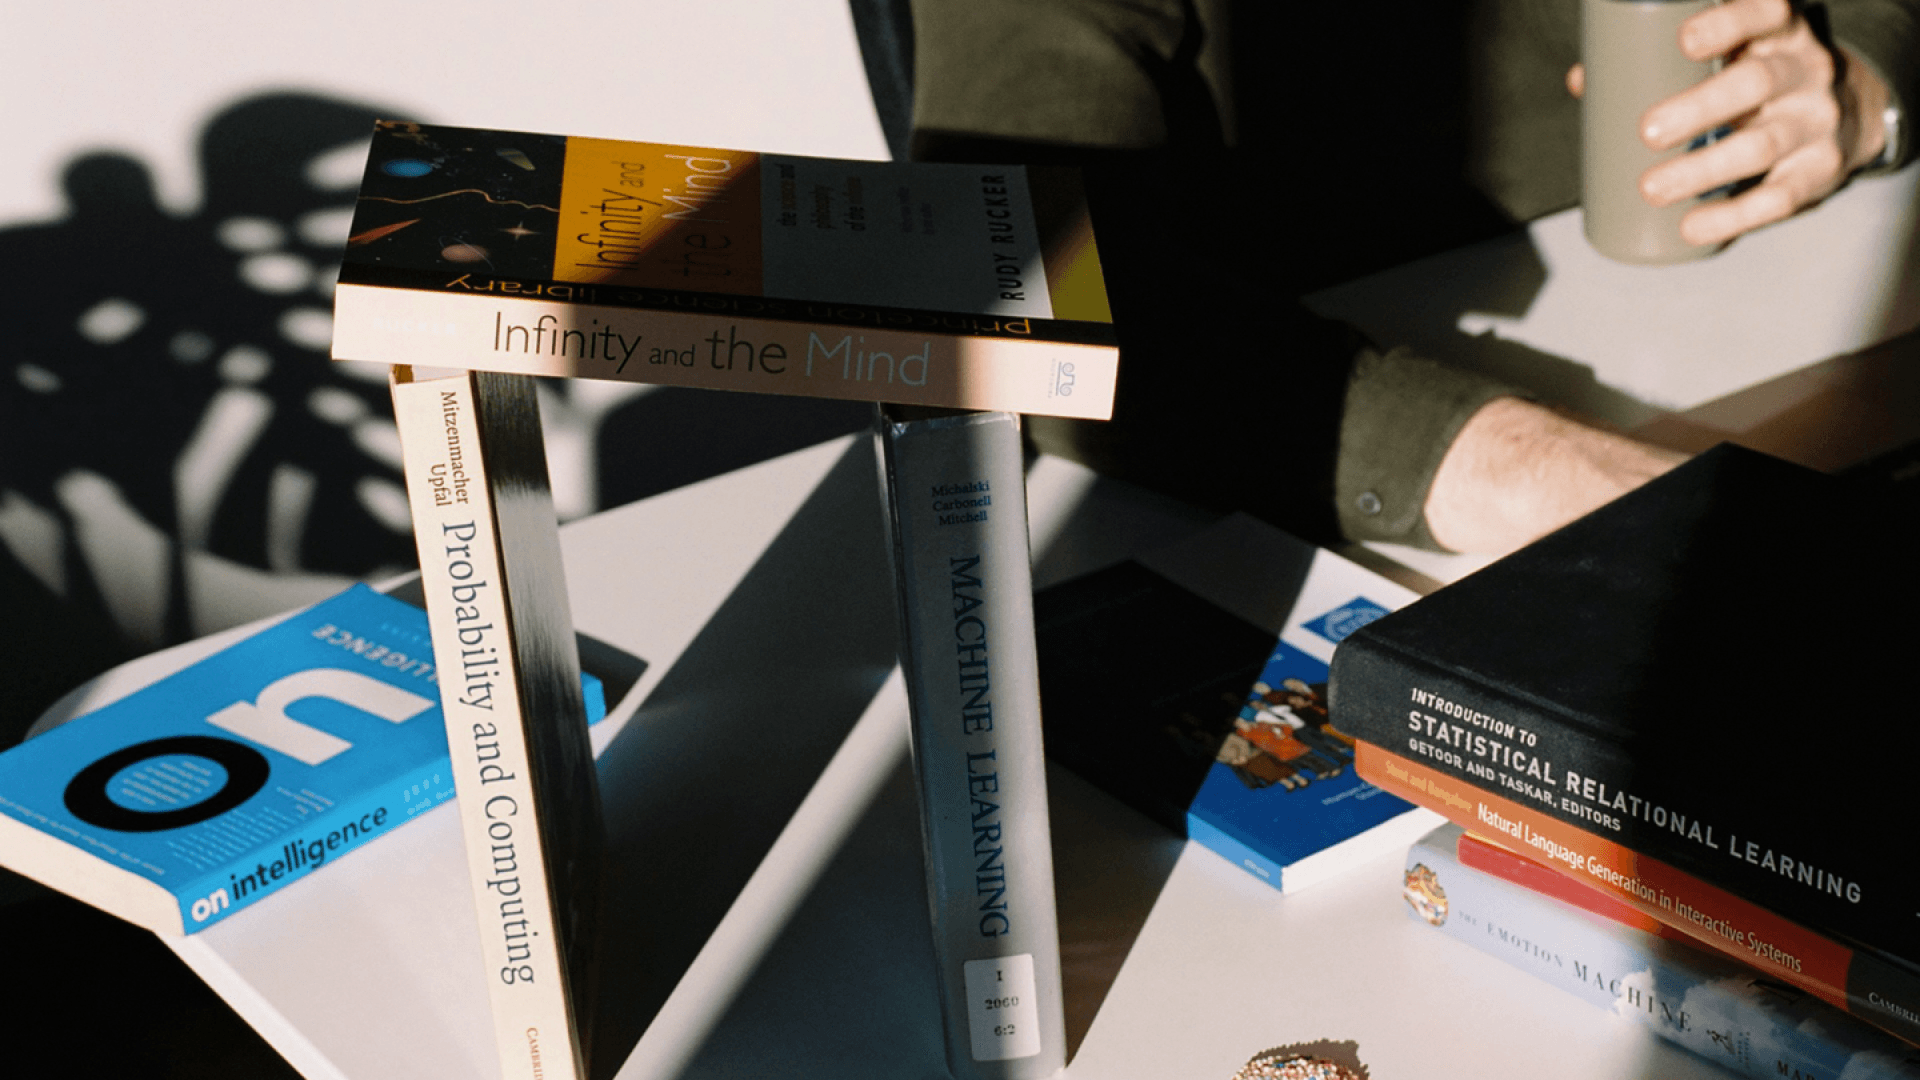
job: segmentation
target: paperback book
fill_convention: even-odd
[[[1640,1024],[1701,1057],[1754,1080],[1846,1078],[1850,1080],[1912,1080],[1920,1075],[1919,1050],[1749,966],[1697,945],[1632,909],[1567,877],[1538,870],[1537,864],[1447,824],[1427,835],[1408,852],[1403,894],[1413,915],[1439,931],[1614,1014]]]
[[[1044,590],[1036,597],[1048,754],[1141,812],[1217,853],[1285,893],[1302,889],[1368,857],[1403,848],[1438,819],[1362,780],[1353,768],[1353,740],[1331,722],[1326,705],[1327,659],[1347,634],[1412,597],[1408,589],[1250,518],[1237,517],[1174,548],[1149,556],[1157,570],[1130,560]]]
[[[462,371],[449,374],[394,368],[392,388],[436,665],[442,673],[439,688],[503,1080],[585,1080],[594,970],[593,958],[603,876],[604,827],[579,678],[579,665],[533,381],[527,376]]]
[[[1884,616],[1920,602],[1920,569],[1877,503],[1854,499],[1843,482],[1738,447],[1722,446],[1484,570],[1356,633],[1334,657],[1332,680],[1334,722],[1360,739],[1359,770],[1371,780],[1472,827],[1514,837],[1525,854],[1585,877],[1704,942],[1730,950],[1908,1040],[1920,1039],[1920,920],[1915,920],[1909,862],[1884,839],[1920,830],[1920,814],[1903,795],[1920,732],[1908,722],[1903,674],[1917,643],[1910,625]]]
[[[1361,742],[1357,757],[1362,774],[1378,776],[1381,788],[1441,812],[1456,823],[1501,838],[1547,871],[1577,875],[1578,880],[1709,948],[1716,949],[1913,1043],[1910,1013],[1905,1003],[1920,996],[1920,972],[1897,958],[1794,921],[1661,862],[1565,824],[1521,804],[1468,788],[1420,763]]]
[[[60,725],[0,755],[0,864],[129,921],[162,934],[191,934],[231,917],[452,797],[454,791],[425,612],[363,586],[355,586],[100,709]],[[595,720],[605,712],[599,679],[584,675],[584,697]]]
[[[883,408],[877,416],[877,438],[900,611],[900,654],[908,691],[913,757],[922,818],[928,890],[948,1062],[958,1080],[1033,1080],[1054,1075],[1065,1065],[1064,1015],[1033,618],[1023,455],[1019,417],[1005,413],[911,414]]]
[[[1099,261],[1076,172],[1059,168],[847,161],[705,148],[387,122],[377,126],[336,292],[334,358],[912,404],[1105,419],[1111,412],[1117,349]]]

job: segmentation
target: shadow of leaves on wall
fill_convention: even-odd
[[[177,216],[158,204],[147,166],[122,154],[95,151],[69,162],[61,179],[69,213],[61,220],[0,230],[0,257],[35,272],[0,297],[0,324],[10,328],[0,348],[0,487],[5,501],[0,536],[42,583],[72,604],[106,613],[132,645],[152,647],[211,628],[195,615],[198,554],[259,571],[352,574],[411,562],[397,464],[371,426],[385,409],[385,387],[327,362],[332,278],[354,191],[313,175],[320,157],[367,135],[375,110],[304,95],[252,97],[224,109],[205,126],[198,148],[204,199],[196,212]]]
[[[49,700],[116,660],[320,598],[357,579],[409,570],[416,562],[383,367],[330,362],[332,291],[372,123],[395,111],[300,93],[268,93],[233,101],[207,120],[195,149],[203,198],[188,214],[161,205],[148,165],[119,151],[92,151],[69,160],[59,178],[66,213],[55,220],[0,226],[0,259],[21,271],[0,294],[0,606],[13,628],[0,637],[12,667],[36,674],[0,699],[0,738],[9,744]],[[550,442],[563,513],[575,517],[857,429],[867,421],[861,406],[547,382],[541,389]]]

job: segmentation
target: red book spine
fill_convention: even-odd
[[[1699,942],[1751,964],[1770,975],[1872,1022],[1877,1018],[1851,1005],[1846,990],[1854,951],[1830,939],[1672,867],[1532,809],[1469,786],[1452,777],[1363,741],[1357,746],[1356,769],[1363,778],[1391,794],[1439,812],[1468,830],[1496,837],[1510,850],[1558,873],[1569,876]]]
[[[1699,943],[1638,909],[1578,879],[1542,865],[1495,842],[1473,833],[1462,833],[1458,839],[1455,855],[1462,865],[1565,903],[1618,924],[1666,938],[1688,942],[1690,947],[1698,947]]]

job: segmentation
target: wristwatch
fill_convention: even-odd
[[[1858,171],[1866,172],[1889,167],[1899,156],[1902,111],[1898,103],[1890,103],[1882,110],[1882,120],[1884,136],[1883,147],[1876,157],[1862,166]]]

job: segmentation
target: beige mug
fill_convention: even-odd
[[[1717,69],[1717,61],[1690,61],[1680,49],[1678,30],[1686,18],[1713,5],[1717,0],[1582,0],[1582,54],[1586,81],[1582,101],[1582,174],[1585,232],[1594,249],[1613,259],[1634,264],[1669,264],[1702,258],[1717,252],[1719,245],[1694,246],[1680,238],[1679,221],[1698,200],[1686,199],[1662,209],[1648,204],[1639,191],[1640,176],[1650,167],[1686,152],[1701,140],[1663,151],[1650,150],[1640,136],[1641,118],[1649,107],[1702,81]]]

